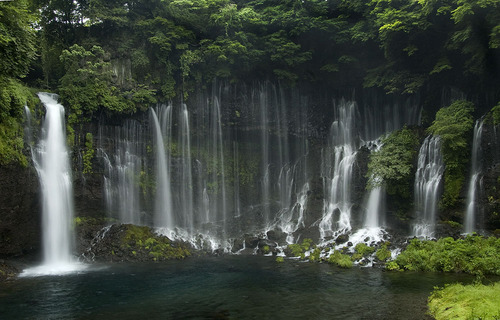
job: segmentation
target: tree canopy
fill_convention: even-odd
[[[32,6],[40,10],[39,37],[42,48],[40,64],[48,86],[65,90],[68,67],[60,63],[60,56],[76,44],[89,51],[96,45],[106,52],[111,68],[118,61],[130,61],[130,79],[115,86],[122,96],[133,87],[145,90],[156,99],[165,100],[183,93],[185,97],[197,86],[212,82],[214,77],[235,81],[254,79],[274,79],[293,85],[301,81],[351,87],[359,86],[380,88],[388,93],[412,94],[434,86],[456,86],[464,91],[491,88],[499,84],[500,48],[500,0],[383,0],[361,1],[330,0],[284,1],[256,0],[252,1],[230,0],[157,0],[153,1],[135,0],[92,0],[60,1],[34,0]]]
[[[83,106],[86,115],[95,116],[97,110],[122,113],[141,109],[148,103],[182,97],[187,98],[194,89],[212,82],[215,77],[232,82],[260,80],[273,80],[292,86],[304,82],[334,87],[374,87],[391,94],[413,94],[423,91],[441,90],[443,86],[456,87],[464,93],[485,91],[494,92],[495,103],[499,100],[500,70],[500,0],[300,0],[273,1],[269,0],[242,1],[238,0],[77,0],[73,1],[51,0],[18,0],[0,3],[0,54],[1,76],[16,79],[23,77],[31,66],[32,71],[26,80],[32,85],[60,91],[63,102]],[[68,52],[74,55],[78,52],[90,52],[93,56],[80,57],[87,62],[77,70],[69,62]],[[92,88],[99,91],[84,96],[76,93]],[[102,92],[102,82],[109,88]],[[32,64],[36,52],[39,58]],[[100,48],[100,53],[94,52],[94,48]]]

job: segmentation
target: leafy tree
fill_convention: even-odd
[[[99,112],[108,111],[115,113],[130,113],[135,112],[136,107],[132,102],[124,97],[112,81],[112,73],[109,62],[104,61],[105,53],[101,47],[95,46],[89,51],[78,45],[72,45],[69,50],[64,50],[60,58],[64,66],[66,73],[61,79],[61,83],[59,90],[62,100],[71,110],[70,118],[70,123],[76,123],[80,121],[88,121]],[[147,104],[151,103],[155,102],[154,96],[147,99]],[[143,106],[147,109],[147,105]]]
[[[30,26],[36,18],[27,10],[29,1],[21,0],[11,2],[0,2],[0,77],[9,77],[13,78],[24,77],[28,71],[30,64],[35,57],[35,37],[34,29]]]
[[[370,156],[370,161],[368,165],[368,188],[373,188],[384,184],[386,190],[389,195],[398,195],[407,199],[411,196],[411,185],[414,174],[413,161],[416,154],[419,142],[417,134],[411,130],[405,127],[388,135],[382,142],[382,146],[379,151],[373,152]]]
[[[473,103],[463,100],[457,100],[447,107],[441,109],[436,113],[436,117],[432,124],[428,129],[428,132],[433,135],[440,136],[442,140],[442,148],[443,160],[445,164],[445,188],[442,201],[442,205],[447,206],[453,206],[457,201],[465,179],[466,166],[468,162],[469,157],[468,138],[473,127],[473,118],[471,114],[474,109]]]

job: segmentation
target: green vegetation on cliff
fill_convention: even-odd
[[[29,1],[20,0],[11,2],[0,2],[0,165],[16,163],[26,166],[27,161],[22,152],[23,148],[23,131],[21,123],[23,118],[24,106],[32,104],[34,98],[32,94],[18,79],[25,77],[35,55],[35,31],[30,24],[35,20],[35,16],[29,13],[27,9]]]
[[[369,188],[379,187],[383,183],[389,195],[397,195],[408,200],[411,195],[411,186],[414,176],[414,158],[417,153],[419,142],[418,135],[406,127],[390,134],[382,140],[382,146],[379,151],[371,153],[367,176],[369,178],[368,183]]]
[[[457,100],[447,107],[441,109],[437,112],[436,117],[432,124],[427,131],[431,134],[440,137],[442,142],[442,150],[443,160],[446,166],[444,175],[445,181],[445,188],[441,203],[442,206],[447,207],[455,205],[458,199],[465,180],[465,174],[469,158],[469,150],[470,148],[468,144],[470,135],[473,128],[474,122],[472,115],[475,106],[471,102],[463,100]]]

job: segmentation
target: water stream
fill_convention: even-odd
[[[477,200],[479,191],[482,171],[481,160],[481,143],[483,127],[483,120],[477,120],[474,128],[471,163],[471,173],[468,190],[467,199],[467,208],[464,223],[464,233],[469,234],[478,230],[476,216],[478,212],[478,207]]]
[[[434,236],[439,199],[442,193],[442,178],[444,171],[444,165],[441,153],[441,142],[439,137],[428,136],[424,141],[420,149],[418,157],[418,164],[414,184],[415,214],[415,221],[413,225],[413,236],[428,238]]]
[[[45,107],[46,111],[42,126],[41,138],[37,145],[32,151],[33,161],[38,174],[41,189],[42,201],[42,238],[43,260],[41,266],[25,270],[22,275],[57,274],[74,271],[79,268],[74,262],[72,254],[74,243],[72,232],[73,212],[73,192],[68,150],[66,146],[66,135],[64,115],[64,107],[58,103],[56,94],[40,93],[39,97]]]

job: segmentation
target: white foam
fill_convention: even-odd
[[[21,277],[28,277],[51,276],[60,276],[77,273],[80,273],[88,270],[89,265],[81,263],[75,263],[59,264],[46,264],[26,269],[18,276]]]

